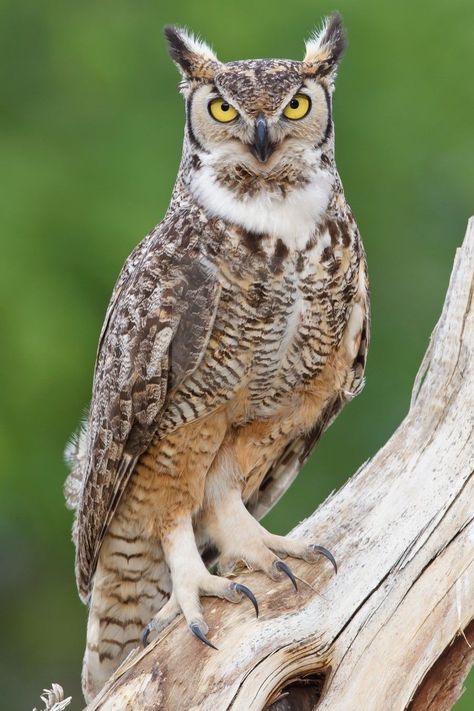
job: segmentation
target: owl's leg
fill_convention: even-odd
[[[142,641],[146,643],[151,632],[160,631],[182,612],[193,634],[206,643],[207,626],[204,620],[199,596],[216,596],[238,603],[245,595],[256,605],[255,598],[247,588],[224,578],[210,574],[202,560],[196,541],[193,523],[202,506],[207,472],[226,434],[227,420],[219,410],[207,417],[178,428],[164,438],[155,440],[138,462],[134,476],[135,488],[129,493],[128,500],[139,500],[140,510],[138,515],[142,520],[150,539],[158,541],[166,562],[171,583],[171,596],[164,606],[158,610],[143,632]]]
[[[271,534],[250,514],[244,502],[257,492],[267,471],[283,452],[286,445],[311,427],[315,423],[324,401],[324,393],[320,387],[314,395],[299,394],[299,407],[283,410],[274,417],[248,423],[230,431],[213,462],[207,477],[202,525],[207,535],[220,551],[219,568],[221,573],[233,572],[238,563],[244,563],[249,569],[262,571],[272,579],[277,580],[286,574],[296,587],[296,580],[290,569],[280,558],[288,556],[314,563],[320,555],[326,556],[337,572],[336,563],[331,553],[323,546],[310,544],[306,541]]]
[[[216,596],[235,603],[240,602],[244,596],[249,597],[258,615],[258,607],[254,595],[247,587],[219,576],[210,574],[200,556],[196,543],[191,515],[181,517],[179,522],[174,521],[172,528],[162,533],[161,542],[170,571],[172,582],[172,595],[170,599],[145,628],[142,639],[145,644],[151,631],[161,631],[181,610],[192,633],[203,642],[212,647],[215,647],[207,638],[208,627],[204,619],[199,596]]]
[[[204,521],[206,532],[220,550],[219,569],[222,574],[230,574],[239,563],[244,563],[249,569],[262,571],[273,580],[281,579],[283,575],[288,575],[296,589],[296,580],[291,570],[280,558],[288,556],[312,563],[321,555],[325,556],[337,571],[336,561],[330,552],[322,546],[269,533],[250,513],[244,505],[240,489],[234,488],[225,493],[217,504],[208,508]]]

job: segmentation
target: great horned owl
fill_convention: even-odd
[[[276,579],[293,573],[279,556],[287,555],[313,562],[320,552],[334,562],[326,548],[268,533],[258,521],[288,487],[319,438],[344,405],[362,388],[369,329],[368,288],[364,250],[335,166],[332,97],[337,66],[345,45],[341,18],[333,15],[307,43],[305,60],[255,60],[221,63],[209,47],[183,30],[170,27],[165,30],[171,54],[183,77],[180,86],[186,105],[186,123],[182,161],[168,211],[163,220],[128,257],[115,287],[100,336],[89,420],[68,455],[72,470],[66,485],[67,502],[75,509],[76,573],[80,597],[90,605],[83,679],[86,700],[95,694],[130,650],[182,612],[193,634],[210,645],[199,596],[210,595],[237,602],[245,595],[259,611],[251,590],[223,576],[242,564]],[[221,576],[211,574],[205,564],[217,551]]]

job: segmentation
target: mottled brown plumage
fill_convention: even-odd
[[[75,510],[76,572],[80,596],[91,603],[83,681],[86,699],[96,693],[129,650],[137,645],[144,627],[159,631],[181,611],[198,637],[207,633],[199,602],[199,594],[219,595],[236,603],[243,595],[227,578],[210,575],[203,563],[218,552],[220,571],[230,572],[241,562],[274,578],[281,576],[276,552],[314,561],[315,550],[265,531],[251,514],[260,518],[281,495],[341,407],[362,388],[369,329],[367,274],[362,244],[335,167],[331,96],[344,33],[336,16],[308,43],[305,61],[255,60],[222,64],[207,46],[175,28],[166,30],[172,55],[183,75],[182,91],[186,99],[187,123],[181,168],[166,217],[129,256],[115,287],[99,342],[90,415],[77,444],[69,449],[71,472],[66,488],[68,502]],[[310,109],[295,121],[285,117],[289,101],[303,94]],[[237,118],[220,122],[211,115],[210,103],[217,98],[223,102],[223,115],[233,107]]]

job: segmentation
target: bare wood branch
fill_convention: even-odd
[[[416,693],[407,711],[426,711],[426,709],[435,709],[435,711],[445,711],[450,710],[461,694],[464,680],[474,661],[474,622],[471,622],[467,630],[458,636],[452,644],[442,654],[428,673]]]
[[[386,445],[308,519],[289,535],[304,535],[308,541],[321,542],[334,552],[341,568],[336,578],[325,561],[313,566],[296,561],[291,564],[302,581],[297,595],[288,584],[271,582],[258,573],[240,577],[253,588],[261,604],[261,617],[256,621],[248,604],[233,605],[210,598],[203,603],[218,652],[205,648],[192,638],[180,619],[151,646],[129,657],[87,711],[185,709],[246,711],[312,709],[317,701],[319,711],[335,711],[340,709],[438,711],[450,708],[461,691],[462,683],[473,660],[471,621],[474,617],[474,442],[473,435],[474,389],[473,329],[474,222],[471,218],[463,246],[457,253],[444,308],[417,377],[409,413]]]

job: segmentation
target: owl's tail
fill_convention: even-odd
[[[154,615],[168,601],[171,584],[168,570],[160,546],[132,530],[132,523],[126,527],[118,519],[113,521],[102,546],[92,590],[87,629],[87,643],[83,662],[82,679],[83,691],[87,704],[93,699],[120,664],[134,648],[139,647],[144,629]]]

